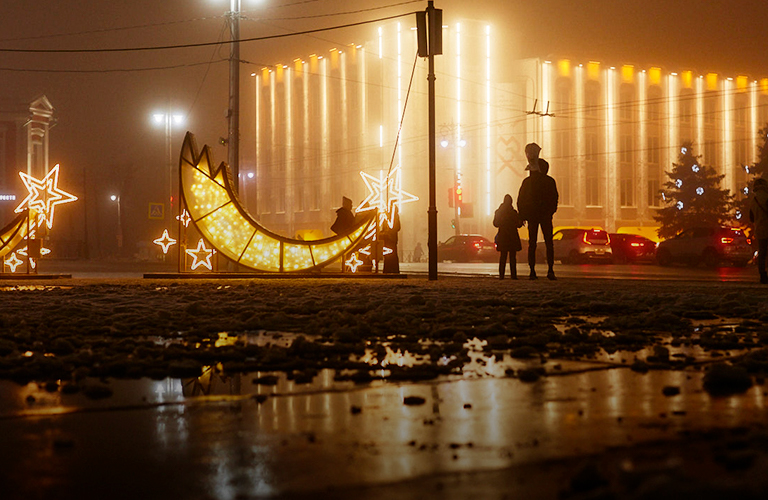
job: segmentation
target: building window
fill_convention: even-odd
[[[647,205],[650,207],[660,207],[661,197],[659,192],[660,190],[660,184],[659,180],[654,178],[655,179],[649,179],[648,182]]]
[[[647,153],[648,163],[658,165],[660,161],[660,144],[659,137],[649,136],[648,139]]]
[[[596,133],[587,133],[585,139],[585,144],[586,148],[585,155],[585,159],[588,161],[596,162],[598,153],[598,137]]]
[[[633,139],[631,135],[622,135],[620,138],[620,162],[625,163],[631,163],[633,160]]]
[[[622,178],[620,182],[620,202],[622,207],[630,207],[634,206],[634,183],[633,179],[629,178]]]

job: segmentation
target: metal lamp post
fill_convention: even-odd
[[[179,112],[172,112],[169,105],[168,112],[154,113],[153,118],[154,123],[158,125],[163,125],[165,129],[166,149],[168,154],[169,198],[168,197],[169,217],[173,217],[173,196],[174,162],[173,160],[174,156],[172,148],[172,135],[174,126],[181,126],[185,123],[185,118],[183,114]]]
[[[123,243],[123,235],[121,221],[121,206],[120,195],[111,195],[110,198],[111,201],[116,202],[117,206],[117,239],[118,253],[122,249]]]

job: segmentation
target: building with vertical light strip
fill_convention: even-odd
[[[746,166],[756,161],[758,130],[768,123],[768,80],[726,75],[601,62],[596,60],[548,59],[504,60],[505,50],[490,24],[466,19],[443,27],[443,55],[436,57],[436,112],[438,237],[442,241],[457,233],[494,235],[493,214],[507,192],[515,198],[525,173],[524,145],[537,141],[560,190],[560,207],[555,217],[555,226],[584,226],[649,233],[656,225],[652,216],[663,204],[659,192],[683,142],[692,142],[703,163],[725,174],[724,186],[742,195],[747,179]],[[379,178],[395,165],[402,168],[399,188],[420,198],[402,208],[401,255],[406,258],[417,242],[426,247],[428,194],[427,60],[416,58],[417,36],[411,22],[400,21],[373,27],[369,40],[295,58],[291,63],[279,62],[256,73],[256,137],[257,165],[257,182],[246,184],[248,209],[266,226],[284,235],[311,238],[328,236],[343,195],[358,204],[368,195],[360,171]],[[456,189],[461,189],[461,204],[455,202]]]

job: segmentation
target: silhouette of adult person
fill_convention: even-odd
[[[502,203],[495,212],[493,221],[493,225],[499,229],[495,239],[496,247],[500,253],[499,262],[499,279],[503,279],[505,275],[505,269],[507,258],[509,255],[510,276],[512,280],[517,280],[516,259],[516,252],[522,250],[521,241],[517,229],[523,225],[518,213],[514,208],[511,195],[506,194]]]
[[[379,236],[384,247],[381,251],[385,253],[383,256],[383,273],[390,273],[399,274],[399,260],[397,248],[398,242],[398,233],[401,228],[398,206],[394,207],[394,219],[391,223],[385,220],[380,225]]]
[[[421,262],[421,260],[424,254],[423,249],[419,241],[417,243],[413,251],[412,256],[413,262]]]
[[[530,271],[529,279],[533,280],[537,279],[535,268],[538,231],[540,226],[546,248],[546,256],[548,268],[547,278],[551,280],[557,280],[553,269],[554,263],[553,229],[552,218],[557,209],[559,197],[555,180],[548,175],[549,163],[537,157],[541,149],[536,143],[526,145],[526,155],[529,162],[526,168],[529,172],[529,176],[522,181],[518,196],[518,210],[522,219],[528,222],[528,260]]]
[[[333,232],[339,235],[348,233],[354,229],[355,225],[355,216],[352,210],[352,200],[346,197],[342,197],[342,207],[336,210],[336,219],[331,228]]]
[[[768,284],[768,273],[766,273],[766,252],[768,252],[768,180],[761,178],[756,178],[754,182],[749,204],[749,212],[750,220],[754,225],[754,237],[757,241],[757,264],[759,275],[760,283],[764,284]]]

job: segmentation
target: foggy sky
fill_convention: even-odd
[[[104,174],[106,183],[116,183],[115,177],[135,175],[165,166],[167,160],[163,130],[152,126],[151,113],[170,104],[188,115],[187,127],[196,133],[200,142],[214,145],[218,137],[226,137],[227,65],[228,48],[205,47],[154,52],[99,54],[28,54],[0,53],[0,87],[3,99],[27,102],[41,94],[47,95],[56,109],[58,124],[51,132],[51,163],[62,163],[63,172],[86,168],[95,175]],[[505,57],[568,57],[578,62],[596,60],[614,64],[657,65],[672,71],[690,69],[702,73],[713,71],[732,76],[742,73],[756,78],[768,76],[768,51],[763,47],[768,16],[764,1],[620,0],[437,0],[435,6],[444,9],[444,23],[454,22],[458,16],[490,21],[505,40]],[[205,42],[227,39],[222,16],[229,6],[228,0],[139,0],[111,2],[100,0],[3,0],[0,10],[0,48],[93,48],[160,45]],[[426,1],[350,15],[290,20],[261,20],[256,18],[312,16],[396,4],[404,0],[343,1],[243,0],[243,8],[249,19],[241,24],[241,38],[348,23],[426,8]],[[252,165],[253,84],[247,75],[261,67],[366,38],[361,33],[370,33],[370,26],[271,41],[243,44],[241,58],[250,62],[242,65],[241,138],[241,169]],[[182,64],[197,64],[189,67],[151,71],[83,73],[21,72],[7,69],[104,70],[172,66]],[[227,158],[224,146],[213,146],[216,161]],[[102,32],[56,37],[46,35],[96,30]],[[149,24],[144,28],[114,31],[109,29]],[[181,143],[182,130],[174,135],[175,146]]]

